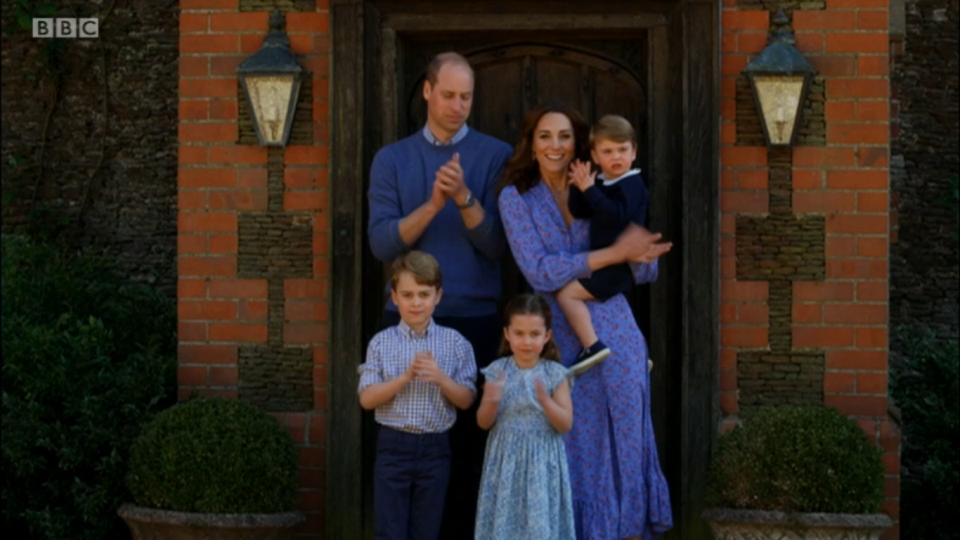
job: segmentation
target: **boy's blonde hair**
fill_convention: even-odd
[[[615,115],[605,115],[592,126],[589,139],[590,148],[594,149],[596,144],[601,140],[608,140],[619,143],[630,142],[635,147],[637,146],[636,135],[634,129],[628,120],[621,116]]]
[[[425,252],[413,250],[396,259],[391,266],[391,289],[395,291],[401,275],[406,272],[412,275],[417,284],[421,285],[432,286],[439,290],[442,284],[442,275],[439,264],[433,256]]]

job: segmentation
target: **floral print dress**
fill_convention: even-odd
[[[612,350],[611,356],[577,378],[572,390],[574,428],[564,437],[569,464],[577,538],[581,540],[617,540],[642,535],[643,540],[652,540],[673,527],[668,486],[660,468],[650,411],[650,403],[647,344],[633,317],[629,304],[623,295],[618,295],[605,302],[587,302],[598,337]],[[553,310],[553,333],[565,365],[573,365],[581,346],[555,299],[555,292],[574,279],[588,275],[589,221],[577,219],[568,227],[548,187],[541,182],[521,195],[513,186],[505,188],[498,199],[501,217],[513,255],[521,271],[534,290],[544,296]],[[635,277],[638,284],[656,280],[658,265],[654,263],[636,266]]]
[[[549,422],[536,396],[535,381],[540,379],[548,393],[552,394],[568,376],[568,370],[559,363],[542,359],[531,369],[520,368],[512,356],[496,360],[482,372],[488,381],[496,380],[504,373],[503,392],[496,419],[487,443],[477,511],[475,540],[575,540],[571,490],[563,437]]]

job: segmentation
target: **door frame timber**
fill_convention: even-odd
[[[661,408],[681,405],[668,426],[656,426],[658,433],[668,431],[680,441],[679,456],[660,455],[666,466],[679,471],[679,485],[672,485],[675,529],[670,537],[703,538],[706,530],[699,518],[706,482],[707,466],[716,435],[718,414],[719,300],[719,0],[679,0],[672,11],[564,16],[544,5],[542,14],[531,13],[533,1],[517,13],[407,13],[394,10],[382,16],[368,0],[330,0],[331,38],[331,231],[334,255],[330,261],[331,289],[331,330],[328,359],[329,391],[325,512],[328,539],[351,540],[363,538],[362,414],[356,395],[358,380],[357,366],[365,351],[362,315],[365,256],[369,256],[364,233],[365,207],[364,183],[374,151],[397,137],[397,99],[396,77],[397,33],[510,30],[566,31],[607,30],[646,30],[648,45],[649,79],[647,88],[651,178],[669,180],[652,182],[651,208],[683,208],[682,215],[656,215],[651,211],[651,227],[675,242],[673,252],[661,261],[661,278],[650,289],[652,303],[667,308],[651,317],[651,333],[662,332],[666,339],[652,339],[651,357],[675,359],[657,364],[672,367],[651,372],[652,388],[672,377],[679,382],[680,396],[654,396]],[[667,182],[682,182],[682,189],[668,189]],[[459,2],[447,2],[443,8],[455,10]]]

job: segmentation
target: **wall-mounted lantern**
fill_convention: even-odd
[[[769,147],[788,147],[793,145],[800,122],[800,117],[809,87],[816,70],[795,47],[795,39],[792,31],[783,27],[789,24],[789,20],[781,8],[772,21],[776,29],[770,31],[769,45],[745,68],[744,73],[748,76],[756,105],[760,113],[765,137]]]
[[[240,64],[237,71],[251,113],[258,138],[261,146],[285,146],[289,138],[297,105],[303,70],[290,49],[290,42],[284,31],[285,15],[279,10],[275,10],[270,17],[270,31],[266,36],[260,49]]]

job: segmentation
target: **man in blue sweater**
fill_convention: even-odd
[[[479,371],[495,359],[502,331],[496,308],[502,292],[499,259],[506,251],[506,242],[499,216],[496,187],[512,149],[507,143],[468,128],[466,122],[471,110],[475,77],[467,59],[456,53],[443,53],[434,58],[427,68],[422,94],[427,103],[427,123],[421,131],[381,149],[375,156],[370,172],[369,205],[369,241],[374,257],[388,264],[413,248],[430,254],[438,261],[444,277],[443,298],[433,314],[437,324],[457,330],[471,343]],[[477,399],[472,408],[461,412],[451,432],[452,471],[440,538],[472,538],[486,435],[476,424]],[[383,319],[384,327],[396,325],[400,320],[396,305],[388,300]]]

